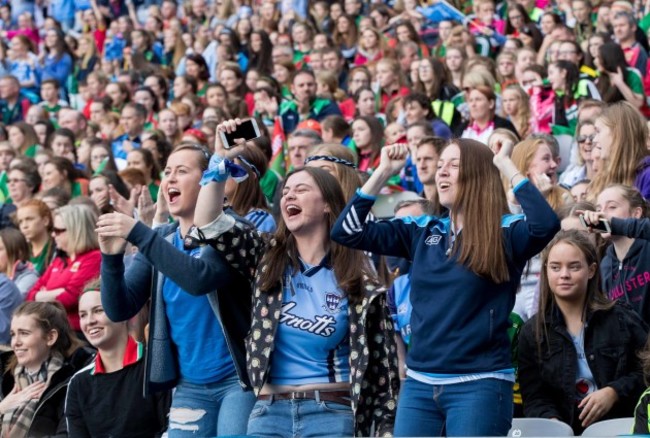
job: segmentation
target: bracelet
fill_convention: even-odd
[[[246,170],[228,159],[221,157],[215,154],[211,159],[208,169],[204,171],[200,183],[201,187],[213,182],[225,182],[230,176],[238,183],[244,180],[249,176]]]
[[[513,186],[513,182],[514,178],[518,175],[523,176],[520,172],[516,172],[510,179],[510,183],[511,187]]]

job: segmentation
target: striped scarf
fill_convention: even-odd
[[[2,417],[2,425],[1,434],[2,438],[21,438],[26,437],[32,422],[37,407],[39,406],[40,399],[33,399],[26,402],[22,405],[6,412]],[[48,387],[53,375],[63,366],[63,356],[57,353],[53,353],[51,357],[42,366],[37,375],[33,376],[29,375],[23,366],[17,365],[14,371],[15,384],[19,392],[36,381],[46,381]]]

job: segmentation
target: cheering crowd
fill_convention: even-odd
[[[316,0],[0,0],[0,437],[90,437],[335,436],[506,436],[515,417],[545,418],[565,422],[577,435],[601,420],[634,417],[633,433],[650,434],[650,130],[650,2],[619,0]]]

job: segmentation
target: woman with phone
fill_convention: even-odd
[[[297,427],[305,436],[328,435],[336,436],[369,435],[373,422],[378,436],[392,432],[398,386],[396,349],[391,321],[386,308],[385,291],[378,283],[364,253],[340,246],[329,239],[331,227],[344,205],[344,196],[337,179],[325,170],[306,166],[291,172],[286,178],[280,203],[281,215],[276,233],[268,239],[251,229],[234,223],[222,210],[223,194],[230,164],[215,154],[210,171],[205,174],[195,216],[196,234],[222,254],[222,259],[254,285],[253,319],[246,345],[249,374],[257,399],[249,420],[247,434],[257,436],[290,436]],[[237,120],[230,120],[218,126],[219,131],[232,132],[237,128]]]
[[[510,157],[514,145],[510,142],[503,143],[495,155],[479,141],[456,138],[441,151],[435,180],[440,204],[449,210],[449,218],[428,216],[376,222],[365,221],[379,192],[389,178],[403,168],[408,152],[407,146],[398,144],[383,148],[379,166],[341,214],[331,233],[334,241],[353,248],[412,260],[411,301],[413,305],[411,347],[407,354],[407,378],[401,389],[394,434],[398,436],[439,436],[444,432],[450,436],[505,436],[510,428],[513,410],[513,383],[515,379],[507,330],[519,283],[526,261],[542,250],[559,228],[559,220],[535,186],[519,172]],[[505,192],[502,186],[499,172],[515,186],[513,190],[526,216],[509,216]],[[484,406],[490,406],[490,416],[484,415]]]
[[[111,320],[117,322],[133,318],[151,299],[150,334],[145,371],[145,395],[175,388],[171,404],[169,438],[196,436],[243,435],[254,400],[246,372],[244,338],[250,326],[251,300],[249,283],[240,276],[232,275],[229,268],[220,263],[211,247],[204,250],[185,239],[193,223],[202,174],[208,167],[209,154],[206,148],[192,144],[182,144],[173,151],[166,162],[154,222],[160,225],[154,231],[132,217],[119,213],[104,214],[98,219],[97,228],[102,255],[101,276],[101,291],[104,310]],[[124,265],[124,253],[127,240],[139,249],[127,270]],[[177,220],[168,224],[170,215]]]
[[[650,222],[647,218],[648,214],[646,203],[638,190],[625,185],[615,184],[608,187],[597,196],[597,212],[585,211],[583,215],[584,223],[594,232],[606,232],[608,228],[612,232],[603,236],[610,239],[612,244],[608,247],[601,263],[601,277],[603,289],[611,301],[621,300],[628,303],[641,317],[646,323],[650,323],[650,282],[645,279],[650,280]]]
[[[648,328],[630,308],[610,302],[599,287],[597,250],[588,235],[577,230],[559,232],[542,255],[543,269],[541,273],[538,313],[524,325],[519,340],[519,379],[523,398],[524,414],[528,417],[553,418],[569,424],[577,435],[590,425],[600,420],[630,416],[639,397],[645,388],[641,363],[637,355],[646,343]]]

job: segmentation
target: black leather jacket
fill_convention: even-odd
[[[524,325],[519,341],[519,378],[523,400],[524,413],[526,417],[557,418],[572,426],[576,435],[583,431],[579,418],[580,412],[576,400],[577,352],[559,309],[555,308],[547,315],[541,345],[539,350],[535,338],[535,328],[538,314]],[[648,328],[638,315],[626,305],[617,303],[611,309],[595,311],[587,314],[584,337],[584,351],[598,390],[608,386],[615,390],[619,398],[612,408],[602,419],[631,417],[638,399],[645,388],[641,363],[636,354],[644,347],[647,339]]]

